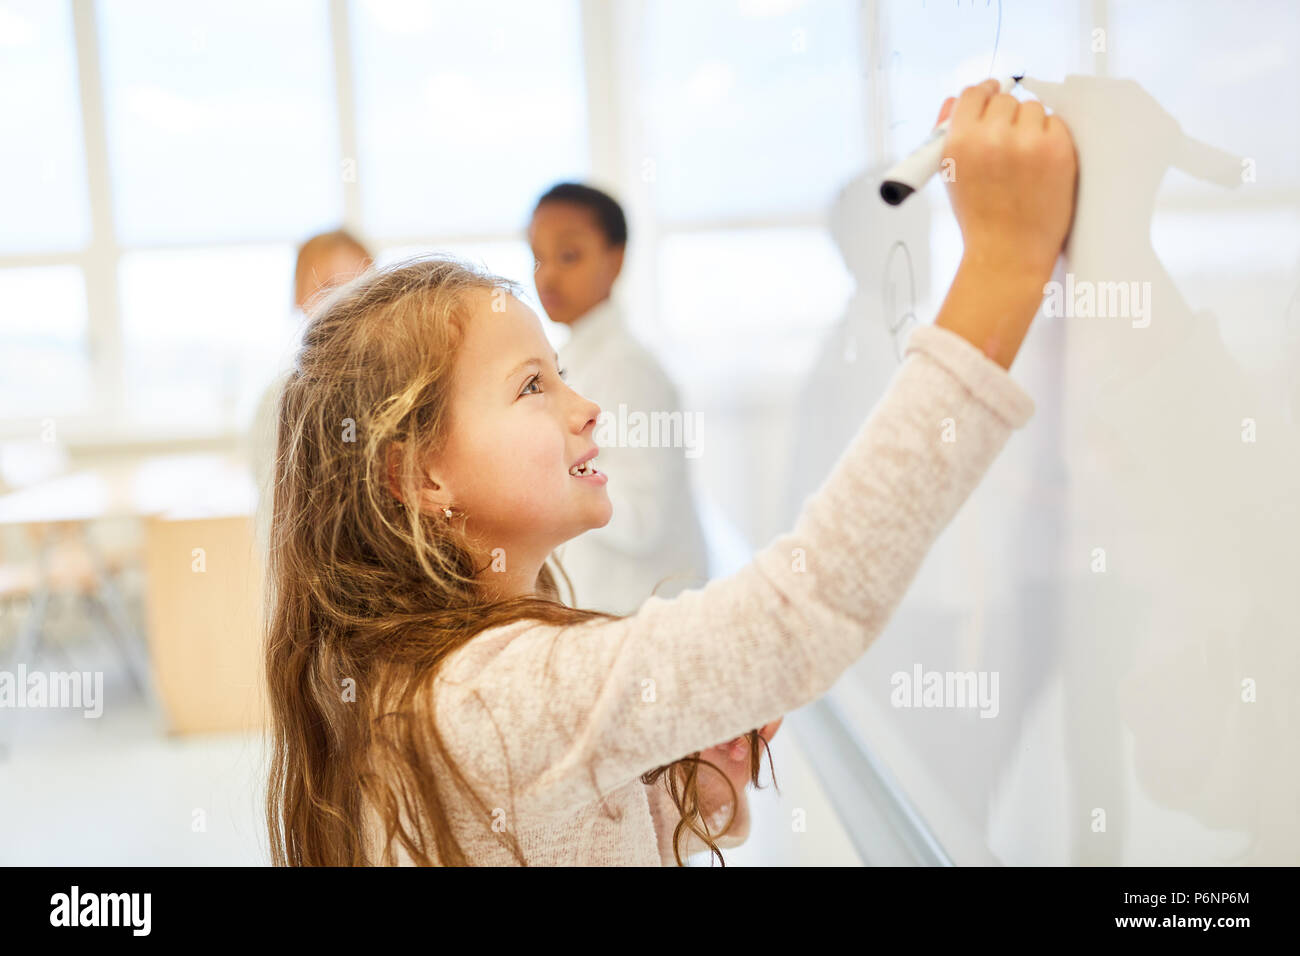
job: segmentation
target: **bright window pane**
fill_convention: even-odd
[[[861,95],[858,4],[845,1],[811,3],[753,0],[737,3],[700,3],[696,0],[672,0],[647,5],[643,37],[646,77],[636,109],[646,122],[646,156],[637,158],[641,179],[651,183],[660,215],[677,221],[822,210],[843,182],[862,168],[867,158],[865,106]]]
[[[678,234],[665,238],[660,245],[660,306],[657,327],[645,340],[665,343],[660,351],[684,380],[697,380],[706,367],[743,377],[753,374],[746,362],[790,375],[799,375],[809,366],[826,328],[841,316],[854,287],[833,241],[823,229],[791,228]]]
[[[123,244],[263,239],[302,235],[335,226],[341,217],[342,168],[338,145],[327,4],[301,0],[270,3],[241,0],[196,5],[151,0],[97,5],[117,232]]]
[[[359,166],[366,232],[377,235],[406,236],[498,233],[520,231],[537,197],[557,179],[584,177],[588,167],[582,40],[577,3],[572,0],[511,0],[473,3],[376,0],[351,5],[358,112]]]
[[[69,266],[0,270],[0,413],[0,417],[41,419],[82,412],[88,408],[92,385],[87,333],[87,311],[85,289],[80,269]]]
[[[88,242],[90,231],[73,29],[70,4],[33,0],[26,2],[0,2],[0,144],[0,252],[32,252],[76,249]]]
[[[262,390],[292,359],[300,326],[291,304],[295,248],[287,244],[216,249],[132,253],[123,257],[120,275],[124,328],[124,375],[128,415],[139,424],[189,424],[206,427],[238,427],[251,413]]]

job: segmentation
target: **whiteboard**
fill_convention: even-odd
[[[880,163],[845,186],[832,215],[832,230],[858,285],[848,311],[826,339],[796,408],[787,503],[790,518],[823,479],[897,369],[899,345],[916,321],[932,322],[960,255],[960,238],[939,181],[892,210],[872,195],[881,170],[924,138],[944,97],[987,76],[1025,71],[1028,87],[1070,124],[1081,160],[1079,204],[1069,244],[1053,278],[1060,298],[1037,317],[1010,372],[1035,400],[1037,413],[1009,444],[932,551],[887,630],[828,696],[957,864],[1298,864],[1300,856],[1300,253],[1300,6],[1291,3],[1097,2],[880,3],[866,29]],[[964,674],[984,681],[985,702],[952,694]],[[911,685],[949,686],[927,706]]]

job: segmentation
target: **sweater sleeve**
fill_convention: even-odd
[[[818,490],[807,499],[792,531],[779,535],[738,572],[668,599],[651,596],[633,616],[561,626],[522,621],[485,631],[452,654],[434,681],[437,729],[478,796],[513,819],[572,813],[645,772],[763,725],[822,696],[881,633],[933,544],[1013,433],[1033,415],[1034,403],[1007,372],[954,332],[925,324],[910,334],[903,362],[886,391]]]

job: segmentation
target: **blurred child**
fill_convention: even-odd
[[[777,537],[740,571],[669,599],[653,596],[627,618],[565,605],[552,566],[556,547],[611,520],[610,478],[588,469],[600,407],[567,385],[538,316],[507,291],[512,284],[446,259],[417,260],[373,273],[335,291],[314,312],[279,405],[266,666],[272,720],[267,819],[274,865],[487,864],[672,865],[694,850],[745,838],[743,784],[758,782],[759,753],[781,716],[823,695],[880,635],[930,548],[1035,404],[1007,373],[1033,318],[1071,222],[1076,174],[1074,146],[1062,121],[986,82],[961,93],[945,149],[961,173],[947,186],[966,251],[935,322],[915,329],[890,387],[787,534]]]
[[[623,210],[611,196],[586,185],[563,183],[552,187],[537,203],[527,233],[536,263],[535,281],[542,305],[551,319],[569,327],[571,334],[558,355],[572,387],[602,408],[610,417],[609,433],[618,435],[619,414],[687,413],[674,384],[655,357],[629,332],[622,311],[610,296],[623,264],[628,232]],[[661,447],[622,446],[604,439],[598,429],[599,456],[593,464],[611,478],[607,491],[614,510],[609,523],[569,542],[559,552],[579,606],[620,614],[632,613],[652,593],[668,598],[708,580],[708,553],[686,465],[686,448],[662,444],[673,439],[672,433],[660,436]]]
[[[347,231],[341,229],[312,236],[299,247],[294,271],[294,305],[299,314],[307,312],[320,295],[361,274],[373,265],[373,257],[367,248]],[[276,404],[289,375],[283,372],[263,394],[255,414],[249,437],[249,457],[259,493],[259,501],[254,523],[258,554],[264,556],[269,542],[270,503],[269,485],[274,469]]]
[[[294,279],[296,307],[305,314],[316,297],[332,288],[361,274],[373,265],[373,256],[361,242],[345,230],[341,229],[311,237],[300,246],[297,256]]]

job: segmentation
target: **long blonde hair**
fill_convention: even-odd
[[[270,708],[270,761],[266,809],[273,865],[392,865],[397,843],[419,865],[470,865],[452,830],[441,783],[454,784],[478,806],[485,834],[492,833],[522,866],[528,864],[513,834],[496,832],[489,813],[451,759],[433,721],[415,721],[417,698],[449,655],[486,629],[524,619],[562,625],[617,616],[564,604],[551,563],[573,589],[554,554],[540,570],[536,596],[492,602],[483,596],[473,551],[461,525],[402,503],[417,500],[414,484],[418,461],[447,440],[454,357],[469,319],[470,293],[503,289],[519,295],[518,285],[448,257],[411,260],[362,276],[328,294],[312,311],[294,368],[279,399],[264,651]],[[641,776],[647,786],[662,780],[681,816],[673,835],[674,855],[682,866],[681,840],[693,832],[725,866],[715,839],[730,830],[737,806],[721,833],[712,833],[701,812],[698,784],[701,764],[718,769],[697,752]],[[386,837],[377,861],[363,838],[365,805],[377,812]],[[402,497],[394,496],[387,484],[389,451],[401,456]],[[751,780],[757,787],[761,735],[749,732]],[[347,700],[347,688],[369,695],[366,706]]]

